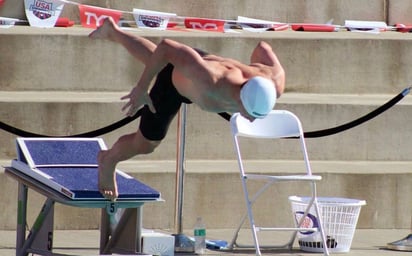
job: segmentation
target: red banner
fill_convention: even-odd
[[[225,21],[223,20],[210,19],[198,18],[191,18],[189,17],[184,19],[185,27],[188,28],[202,30],[211,31],[224,32],[224,27]]]
[[[110,17],[112,17],[116,24],[117,23],[118,23],[123,12],[99,7],[95,7],[86,5],[79,5],[80,17],[81,25],[84,27],[91,28],[95,28],[100,26],[105,18]]]

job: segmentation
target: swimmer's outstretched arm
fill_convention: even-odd
[[[268,66],[272,68],[272,79],[275,83],[277,92],[277,97],[280,97],[284,90],[285,84],[285,74],[284,70],[272,48],[268,43],[262,41],[258,43],[258,44],[253,51],[250,58],[251,64],[252,65],[255,63],[262,64]]]
[[[155,110],[149,97],[148,92],[150,89],[151,82],[158,73],[169,63],[173,64],[175,68],[179,70],[184,76],[191,80],[195,80],[199,83],[212,83],[213,78],[210,71],[202,57],[193,49],[191,47],[169,39],[164,39],[157,47],[151,56],[150,60],[146,64],[145,68],[137,84],[128,95],[121,98],[130,100],[124,105],[123,110],[128,109],[128,115],[133,115],[141,105],[147,104],[153,113]]]

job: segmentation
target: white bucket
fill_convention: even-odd
[[[346,198],[324,197],[317,197],[324,232],[327,240],[327,247],[330,252],[349,252],[360,212],[362,206],[366,204],[365,200],[350,199]],[[311,252],[323,252],[323,246],[321,236],[319,232],[303,231],[302,232],[298,232],[297,237],[301,250]],[[304,213],[311,198],[307,197],[290,196],[289,199],[291,205],[295,223],[297,225]],[[318,221],[314,207],[312,206],[302,225],[304,227],[318,227]]]

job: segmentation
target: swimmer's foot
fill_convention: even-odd
[[[112,40],[112,34],[118,29],[115,24],[112,18],[110,17],[106,18],[105,18],[102,25],[95,30],[89,34],[89,37],[93,39],[105,39]]]
[[[98,155],[98,187],[99,191],[103,196],[104,197],[113,201],[118,197],[118,192],[116,178],[115,168],[115,164],[114,164],[107,159],[108,151],[100,151]]]

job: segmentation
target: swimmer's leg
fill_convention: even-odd
[[[117,26],[112,18],[109,17],[104,20],[102,25],[91,33],[89,35],[90,38],[95,39],[106,39],[116,43],[120,44],[127,49],[129,53],[139,60],[144,64],[146,64],[150,58],[157,46],[152,42],[142,37],[126,33]]]
[[[140,131],[120,137],[109,150],[101,151],[98,156],[99,173],[98,178],[98,187],[101,194],[106,198],[114,201],[118,196],[118,191],[115,170],[117,164],[121,161],[127,160],[134,156],[142,154],[147,154],[153,152],[155,148],[159,145],[161,141],[150,141],[143,136]]]

